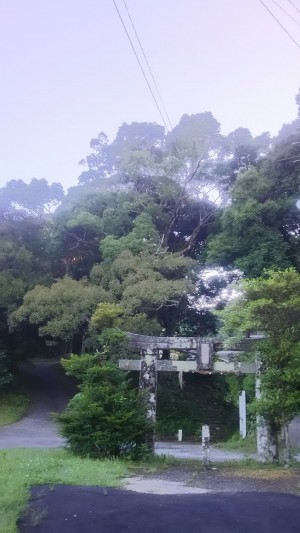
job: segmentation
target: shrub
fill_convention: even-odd
[[[153,428],[146,418],[144,405],[139,396],[138,390],[132,388],[125,373],[111,363],[102,362],[98,355],[88,355],[78,356],[72,355],[69,360],[64,360],[63,365],[69,374],[81,379],[80,391],[69,403],[65,411],[56,417],[60,425],[62,435],[66,438],[68,447],[74,454],[93,458],[116,457],[128,457],[132,459],[140,459],[150,452],[150,445]]]
[[[13,380],[13,375],[10,370],[9,364],[8,357],[6,352],[1,350],[0,353],[0,392],[3,391],[7,390],[11,384]]]

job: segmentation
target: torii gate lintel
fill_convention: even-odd
[[[131,359],[119,360],[119,366],[122,370],[140,371],[139,387],[144,393],[147,411],[147,417],[155,423],[156,417],[157,372],[163,371],[183,373],[190,372],[204,374],[226,373],[241,374],[256,374],[257,394],[259,398],[259,369],[256,362],[242,362],[237,359],[238,354],[245,351],[249,351],[249,343],[251,344],[260,339],[244,339],[237,347],[240,351],[236,349],[226,352],[220,351],[220,340],[190,337],[153,337],[128,333],[130,347],[134,349],[140,349],[141,355],[141,360]],[[272,460],[274,456],[269,429],[262,417],[257,418],[257,446],[260,459],[264,461]],[[183,361],[172,359],[159,359],[159,351],[164,349],[188,352],[192,355],[192,360]],[[224,359],[224,353],[232,355],[234,360]],[[152,447],[154,451],[154,436],[153,434]]]

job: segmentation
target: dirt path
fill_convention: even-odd
[[[74,394],[75,388],[71,380],[65,375],[64,371],[58,362],[47,361],[43,362],[39,362],[33,363],[27,363],[22,366],[22,371],[26,385],[30,391],[32,399],[28,415],[18,422],[0,428],[0,448],[42,447],[49,448],[63,446],[64,442],[57,432],[57,428],[51,417],[51,413],[61,411],[66,405],[70,397]]]

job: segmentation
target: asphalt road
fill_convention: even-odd
[[[273,493],[255,493],[183,495],[164,495],[140,494],[128,491],[98,487],[50,486],[33,487],[29,508],[18,524],[20,533],[32,533],[38,531],[42,533],[120,533],[127,531],[135,533],[299,533],[300,497],[292,495]]]

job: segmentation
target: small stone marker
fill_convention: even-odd
[[[182,433],[183,433],[181,428],[180,430],[179,428],[178,433],[178,442],[182,442]]]
[[[206,466],[206,467],[210,465],[210,429],[208,425],[203,425],[202,428],[202,445],[204,453],[204,466]]]
[[[247,433],[246,424],[246,395],[245,391],[242,391],[239,396],[239,417],[240,437],[245,438]]]

